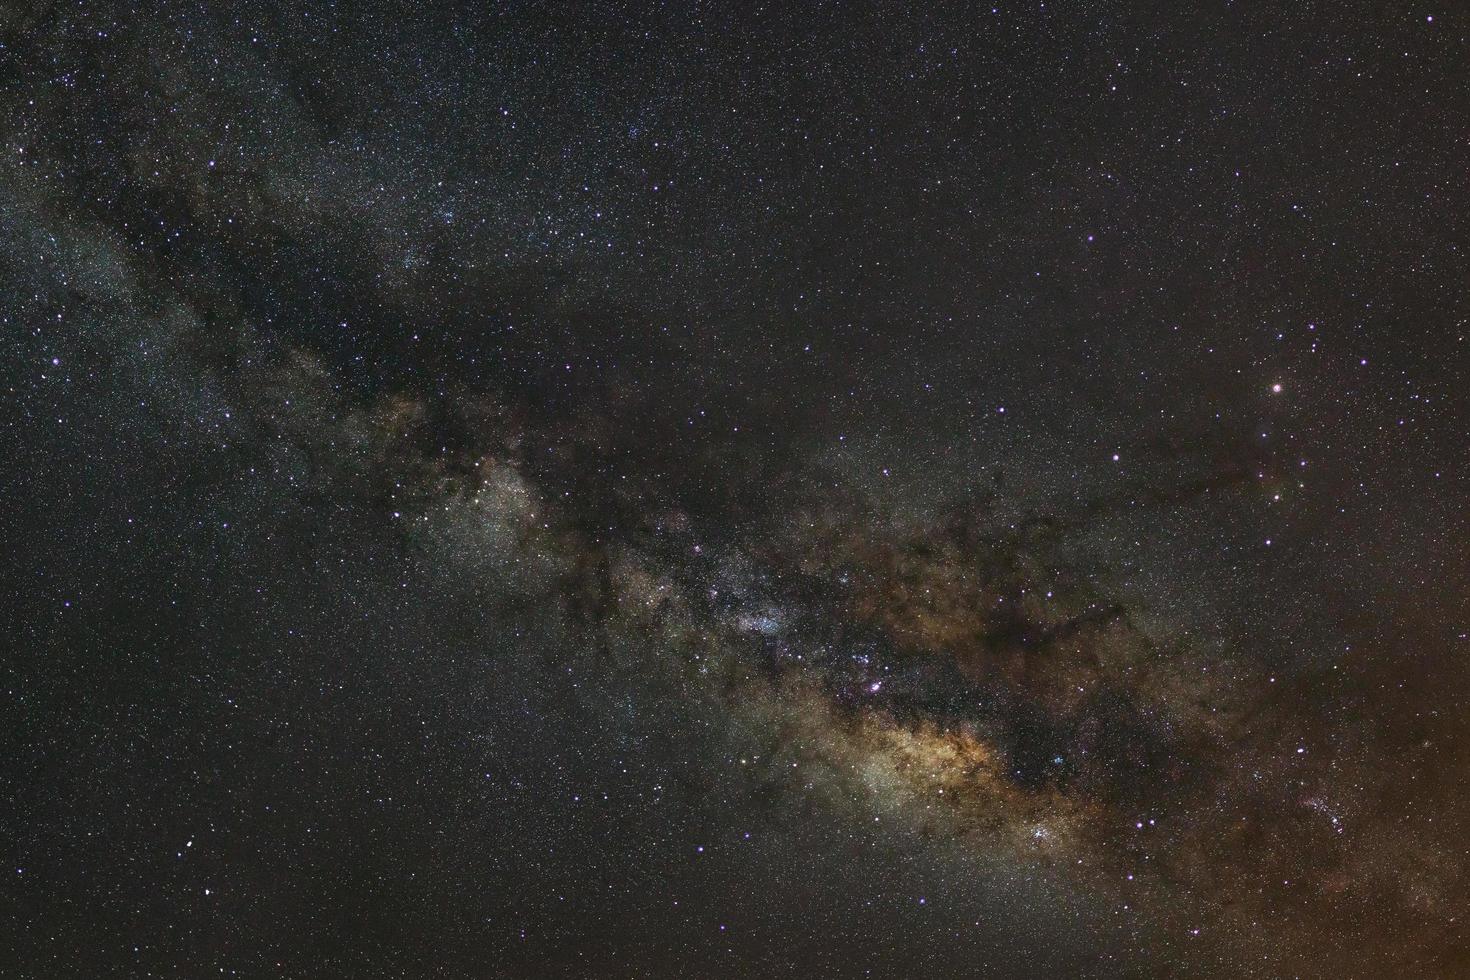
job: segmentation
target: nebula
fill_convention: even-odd
[[[0,414],[6,724],[0,828],[10,843],[0,967],[5,976],[634,977],[1456,977],[1470,972],[1466,701],[1470,584],[1463,250],[1456,247],[1464,25],[1446,13],[1013,8],[555,9],[388,4],[40,4],[0,10],[0,319],[6,343]]]

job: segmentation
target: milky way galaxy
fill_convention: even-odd
[[[24,3],[0,11],[0,322],[3,332],[4,731],[1,973],[8,977],[1455,977],[1469,975],[1470,392],[1464,185],[1468,19],[1451,10],[1162,10],[1114,4],[732,6],[160,3]]]

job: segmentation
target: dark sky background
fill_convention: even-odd
[[[1062,3],[58,3],[9,1],[0,13],[0,704],[0,973],[7,977],[1458,977],[1470,975],[1470,327],[1469,323],[1470,16],[1458,4]]]

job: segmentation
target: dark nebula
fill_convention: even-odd
[[[118,3],[93,0],[0,6],[0,585],[3,596],[0,977],[1470,977],[1470,139],[1470,15],[1453,5],[1110,4]]]

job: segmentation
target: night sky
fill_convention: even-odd
[[[1470,977],[1470,9],[1458,3],[1036,2],[679,3],[10,1],[0,5],[0,966],[3,978]]]

